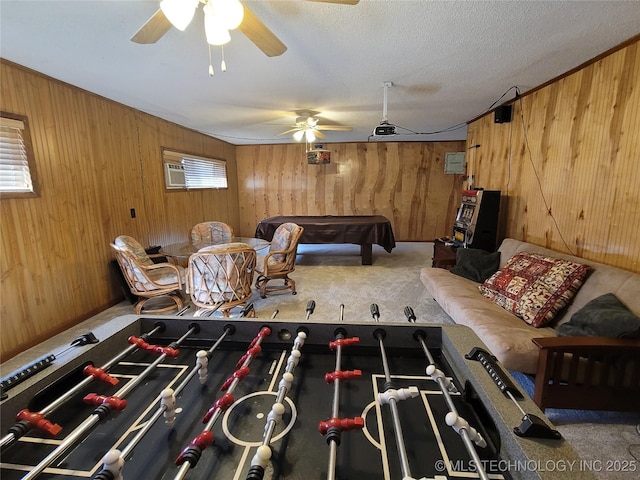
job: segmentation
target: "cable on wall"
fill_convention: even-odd
[[[136,121],[136,133],[138,153],[138,157],[140,168],[144,212],[146,218],[147,228],[147,245],[151,245],[150,239],[151,233],[151,229],[150,214],[148,208],[147,201],[148,201],[146,184],[145,179],[145,173],[144,164],[142,156],[142,149],[140,137],[140,132],[139,123],[140,122]]]
[[[552,212],[544,193],[541,180],[533,160],[533,156],[531,150],[528,139],[527,131],[524,116],[524,109],[521,95],[518,87],[516,87],[516,97],[520,107],[520,115],[522,126],[525,145],[528,153],[528,157],[533,171],[538,184],[539,191],[547,213],[551,218],[560,237],[564,245],[571,255],[577,256],[571,248],[570,248],[563,235],[556,219]]]
[[[509,122],[509,146],[507,164],[507,180],[505,190],[505,196],[509,196],[509,189],[511,177],[511,164],[512,160],[513,140],[513,122]],[[517,87],[516,88],[516,98],[519,98]]]

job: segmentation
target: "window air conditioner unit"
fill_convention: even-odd
[[[165,163],[165,181],[167,189],[184,189],[186,186],[185,179],[184,166],[180,164]]]

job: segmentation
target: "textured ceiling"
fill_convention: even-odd
[[[192,24],[183,32],[172,29],[154,45],[139,45],[128,40],[157,9],[159,1],[60,1],[0,0],[0,55],[4,58],[137,109],[235,144],[292,142],[291,136],[277,136],[294,122],[299,110],[317,111],[322,123],[353,126],[352,132],[327,132],[326,143],[370,140],[419,141],[467,138],[465,122],[484,112],[506,92],[504,100],[514,98],[513,85],[524,92],[554,78],[640,33],[640,1],[457,1],[361,0],[355,7],[299,0],[243,1],[289,48],[282,56],[268,58],[239,31],[231,32],[232,41],[224,48],[228,70],[220,72],[220,48],[212,48],[216,75],[208,76],[208,56],[200,6]],[[388,121],[399,126],[395,137],[371,137],[372,130],[382,119],[383,81],[394,82],[388,93]],[[462,124],[460,128],[437,134],[416,135],[410,132],[437,132]]]

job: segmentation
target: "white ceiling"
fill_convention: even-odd
[[[239,31],[231,31],[232,41],[224,48],[228,70],[220,72],[220,47],[212,47],[217,74],[210,78],[201,5],[191,25],[183,32],[173,29],[153,45],[139,45],[129,39],[158,8],[159,1],[62,1],[0,0],[0,56],[9,60],[145,112],[235,144],[293,142],[290,136],[277,136],[295,121],[297,109],[318,111],[321,122],[353,126],[352,132],[327,132],[325,143],[374,140],[421,141],[467,138],[465,122],[484,112],[514,85],[524,93],[640,33],[640,1],[445,1],[361,0],[355,7],[301,0],[243,1],[289,48],[282,56],[268,58]],[[371,137],[372,130],[382,119],[383,81],[394,82],[388,93],[388,122],[416,132],[436,132],[462,123],[463,127],[441,134],[416,135],[400,128],[396,137]],[[513,89],[501,101],[514,97]]]

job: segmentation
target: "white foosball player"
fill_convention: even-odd
[[[463,418],[458,415],[454,412],[449,412],[445,417],[445,423],[452,428],[459,434],[461,433],[461,430],[466,430],[469,435],[470,439],[477,445],[482,448],[487,446],[486,442],[479,432],[475,428],[471,427],[467,421]]]

